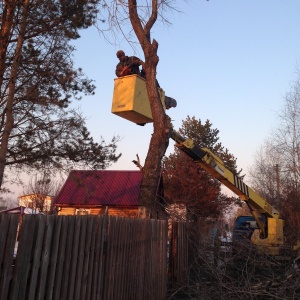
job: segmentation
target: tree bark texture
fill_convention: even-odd
[[[156,70],[159,59],[157,54],[158,44],[156,40],[151,41],[150,32],[157,19],[158,9],[158,4],[156,0],[152,0],[152,12],[147,22],[146,21],[143,27],[137,11],[137,0],[129,0],[129,13],[132,26],[143,50],[145,58],[144,68],[146,73],[146,84],[148,96],[152,113],[154,130],[151,138],[147,156],[143,170],[143,177],[140,192],[140,204],[145,208],[141,210],[140,217],[149,218],[156,218],[156,196],[159,183],[162,165],[162,159],[167,149],[169,142],[169,136],[171,124],[170,118],[166,115],[161,102],[156,83]]]

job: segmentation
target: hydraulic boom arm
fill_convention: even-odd
[[[245,184],[240,177],[232,173],[224,164],[222,160],[206,148],[201,148],[194,144],[192,140],[184,137],[174,130],[171,132],[171,138],[177,143],[174,145],[184,152],[205,170],[215,178],[217,179],[247,203],[254,218],[260,230],[260,234],[264,239],[267,234],[265,227],[259,219],[257,215],[262,214],[269,218],[279,218],[279,212],[266,201]]]

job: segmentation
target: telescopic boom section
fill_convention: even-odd
[[[256,193],[249,187],[245,184],[239,176],[235,175],[225,166],[223,161],[209,150],[210,149],[205,148],[201,148],[194,144],[194,143],[191,139],[182,137],[177,131],[173,130],[171,134],[171,138],[177,143],[174,145],[184,152],[190,157],[206,171],[221,182],[243,200],[246,201],[256,221],[258,217],[256,213],[265,215],[266,217],[279,219],[279,212],[273,207],[264,199]]]

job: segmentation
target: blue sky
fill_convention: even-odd
[[[245,175],[253,163],[256,152],[278,122],[277,114],[284,104],[284,96],[289,90],[291,83],[297,78],[296,72],[300,57],[300,0],[251,0],[215,0],[207,1],[177,1],[177,6],[183,13],[174,12],[167,15],[173,25],[167,27],[158,23],[153,30],[152,35],[159,43],[158,53],[160,60],[158,67],[157,78],[167,95],[175,98],[178,104],[177,108],[168,111],[175,129],[179,128],[188,115],[204,122],[207,118],[220,131],[219,136],[222,143],[237,159],[238,168],[243,168]],[[74,54],[76,66],[82,68],[88,77],[94,79],[97,87],[95,95],[86,97],[76,104],[87,118],[87,126],[96,140],[102,135],[108,143],[114,134],[122,137],[118,149],[122,154],[120,161],[109,168],[114,170],[137,169],[132,162],[138,152],[143,164],[146,157],[153,127],[151,123],[142,127],[110,113],[116,65],[118,61],[115,55],[117,50],[123,49],[127,55],[135,55],[143,59],[142,51],[134,52],[128,43],[121,37],[118,45],[107,43],[94,27],[81,32],[81,37],[75,44],[77,50]],[[175,143],[171,140],[167,153],[173,152]]]

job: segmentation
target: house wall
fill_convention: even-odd
[[[24,206],[24,207],[36,209],[35,202],[36,196],[33,194],[29,194],[31,195],[26,195],[18,197],[19,206]],[[45,212],[49,212],[51,209],[52,204],[53,200],[53,197],[49,196],[43,196],[44,198],[44,204],[43,211]]]
[[[107,212],[107,214],[112,216],[129,217],[137,217],[138,213],[138,207],[131,208],[121,207],[108,207]],[[83,208],[83,207],[65,207],[61,207],[59,211],[58,210],[58,215],[75,215],[77,209]],[[90,215],[102,215],[106,213],[106,207],[84,207],[84,208],[84,209],[88,210]]]

